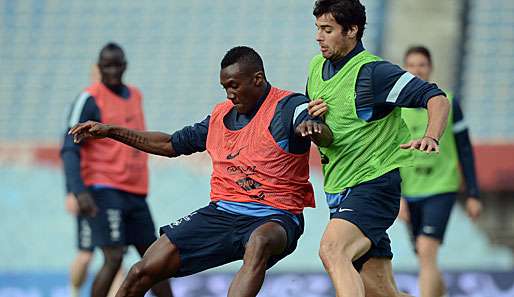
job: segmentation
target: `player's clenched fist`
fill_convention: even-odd
[[[74,143],[79,143],[84,140],[88,138],[103,138],[107,136],[109,132],[110,126],[93,121],[88,121],[86,122],[77,124],[69,130],[68,134],[72,134],[74,139]]]
[[[315,117],[320,117],[324,115],[328,112],[328,107],[326,103],[321,99],[323,98],[319,98],[317,99],[309,102],[308,107],[308,112],[310,116]]]

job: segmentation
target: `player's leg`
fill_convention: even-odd
[[[78,297],[80,294],[80,290],[87,276],[88,268],[93,256],[93,250],[91,234],[91,229],[88,222],[84,217],[78,216],[77,219],[77,236],[78,252],[76,256],[71,265],[70,271],[71,291],[73,297]]]
[[[437,264],[437,257],[440,244],[439,240],[423,235],[419,235],[416,241],[416,248],[418,252],[418,258],[420,266],[419,279],[419,284],[421,297],[441,297],[445,291],[441,273]]]
[[[331,219],[328,225],[321,240],[319,254],[325,269],[329,275],[336,290],[336,296],[341,297],[364,297],[365,295],[363,283],[358,272],[351,263],[365,254],[371,248],[371,242],[361,231],[357,226],[348,221],[340,219]]]
[[[87,219],[92,231],[92,245],[100,248],[103,256],[103,262],[102,266],[95,276],[91,291],[91,297],[105,297],[108,293],[113,281],[121,266],[125,249],[125,229],[123,217],[124,203],[124,199],[123,192],[114,189],[100,188],[102,189],[90,188],[90,191],[96,203],[98,210],[94,217],[88,217]]]
[[[71,288],[73,297],[78,297],[80,294],[80,290],[87,276],[88,268],[93,256],[93,252],[88,250],[79,250],[76,256],[71,265],[70,274]]]
[[[140,195],[127,194],[126,200],[130,210],[126,214],[126,227],[125,229],[127,233],[126,240],[127,244],[134,245],[140,256],[142,257],[151,245],[157,238],[155,235],[155,226],[145,197]],[[152,287],[152,291],[156,297],[172,297],[172,293],[169,281],[166,279],[160,282],[159,282]]]
[[[366,297],[413,297],[410,295],[398,291],[392,270],[391,259],[387,257],[371,257],[363,266],[360,274],[364,284]]]
[[[422,202],[422,221],[418,236],[415,241],[418,258],[420,264],[419,283],[421,297],[438,297],[443,296],[446,292],[446,288],[442,274],[438,266],[437,260],[439,249],[442,243],[451,211],[455,202],[456,197],[455,193],[436,195],[426,199]]]
[[[117,292],[121,285],[125,277],[125,273],[122,265],[118,271],[112,283],[107,296],[110,297],[115,297],[116,292]]]
[[[211,204],[194,212],[169,225],[164,226],[160,228],[161,237],[148,248],[142,259],[131,268],[116,297],[142,297],[152,287],[156,284],[171,277],[179,277],[194,274],[207,269],[225,264],[237,259],[233,258],[234,250],[230,235],[233,229],[234,215],[216,209],[215,205]]]
[[[170,284],[168,278],[165,279],[153,285],[151,289],[155,296],[160,297],[171,297],[173,296]],[[151,246],[141,245],[137,245],[136,248],[141,257],[143,257],[150,247]],[[178,252],[174,252],[177,253],[178,256]]]
[[[121,266],[123,258],[124,252],[124,246],[105,246],[101,248],[104,259],[103,265],[97,273],[93,282],[91,294],[92,297],[105,297],[108,293],[112,283]]]
[[[164,235],[163,235],[149,247],[141,260],[132,266],[116,295],[116,297],[143,297],[148,290],[156,284],[173,276],[178,270],[180,266],[180,258],[178,248]]]
[[[262,286],[266,270],[273,266],[296,249],[297,243],[304,230],[304,222],[303,215],[281,214],[275,214],[267,216],[259,217],[242,215],[238,215],[234,223],[234,230],[231,237],[238,249],[235,253],[238,259],[243,259],[243,264],[233,280],[229,289],[228,296],[236,296],[241,297],[252,296],[256,296]]]
[[[364,285],[357,269],[371,256],[373,251],[383,239],[387,237],[386,230],[392,225],[399,211],[401,178],[397,169],[370,181],[358,185],[339,194],[327,194],[328,203],[331,210],[331,219],[323,236],[320,246],[320,256],[325,268],[332,280],[338,297],[347,296],[364,296]],[[387,246],[390,254],[390,245]]]
[[[262,225],[253,231],[247,244],[246,244],[242,267],[235,276],[230,286],[228,294],[229,297],[252,297],[256,296],[260,289],[264,280],[265,272],[267,268],[268,262],[272,256],[280,255],[284,252],[287,246],[287,236],[286,231],[278,222],[269,222]]]

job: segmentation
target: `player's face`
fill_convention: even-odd
[[[432,67],[430,62],[426,56],[422,54],[418,53],[410,53],[405,59],[405,69],[409,72],[413,74],[426,81],[429,81],[432,70]]]
[[[120,51],[116,50],[107,50],[102,53],[98,63],[98,67],[100,72],[102,83],[109,87],[114,87],[122,85],[122,78],[123,74],[126,69],[126,62],[124,54]]]
[[[255,73],[250,73],[241,67],[238,62],[222,69],[220,73],[220,82],[227,94],[227,99],[231,100],[239,113],[244,114],[250,113],[255,107],[257,102],[262,94],[262,87],[264,83],[264,76],[262,71]]]
[[[324,58],[336,61],[343,57],[355,47],[357,41],[356,40],[357,26],[353,26],[350,30],[344,32],[342,27],[329,12],[322,15],[316,19],[316,28],[317,26],[316,40],[320,46],[320,50]]]

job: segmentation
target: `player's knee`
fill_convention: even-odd
[[[93,253],[88,251],[80,251],[76,258],[76,261],[83,265],[89,265],[90,261],[91,262],[93,255]]]
[[[437,239],[427,238],[423,237],[419,237],[416,243],[416,248],[418,256],[421,262],[432,262],[436,260],[439,247],[439,243]]]
[[[152,270],[150,268],[145,262],[146,261],[142,260],[134,264],[129,271],[129,277],[133,279],[141,281],[144,280],[152,280],[153,278]]]
[[[259,234],[253,234],[246,247],[245,252],[246,256],[250,255],[255,259],[261,260],[265,258],[269,258],[272,253],[273,247],[273,243],[272,239],[268,236],[263,235]]]
[[[351,262],[351,256],[347,252],[343,245],[340,242],[328,240],[322,240],[320,244],[319,252],[319,256],[325,268],[329,269],[337,262],[342,261],[346,261]]]
[[[113,269],[118,270],[121,265],[123,258],[123,250],[112,250],[104,252],[104,260],[105,265],[112,268]]]
[[[143,266],[140,260],[139,262],[135,263],[130,269],[128,273],[128,278],[137,279],[141,279],[141,278],[144,274],[143,270]]]

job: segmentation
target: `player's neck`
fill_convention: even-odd
[[[125,85],[123,83],[118,85],[108,85],[104,83],[103,83],[105,87],[109,89],[112,92],[118,95],[119,95],[123,94],[125,87]]]

